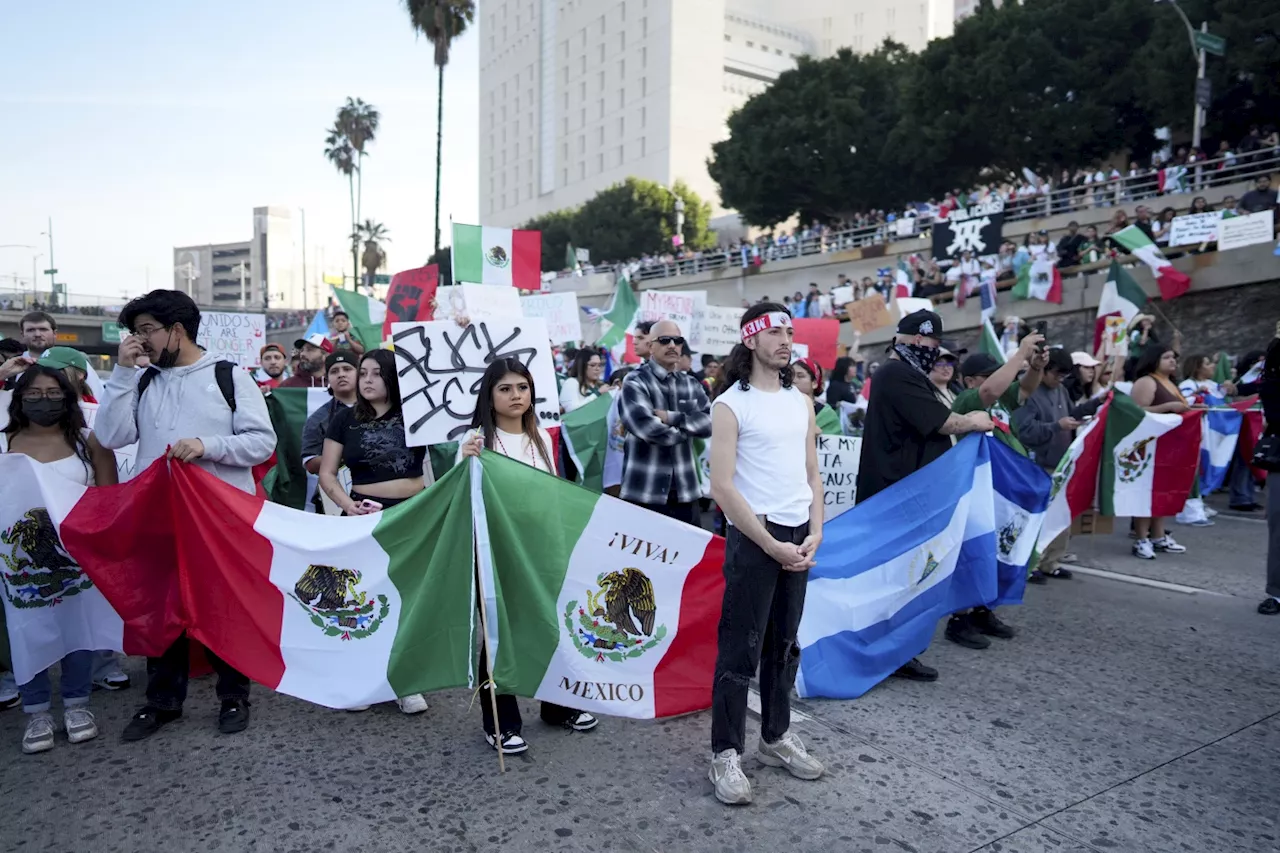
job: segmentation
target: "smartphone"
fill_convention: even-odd
[[[1047,338],[1047,322],[1042,320],[1035,323],[1034,332],[1037,334]],[[1037,351],[1041,353],[1045,351],[1047,345],[1045,341],[1041,341],[1037,347]]]
[[[361,508],[368,512],[375,512],[380,511],[384,508],[381,503],[367,499],[363,499],[360,503]]]

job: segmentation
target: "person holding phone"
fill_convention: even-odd
[[[365,515],[394,507],[422,492],[426,486],[424,471],[426,448],[407,446],[395,357],[391,351],[379,349],[364,353],[359,362],[355,405],[333,413],[324,441],[319,472],[320,486],[346,516]],[[396,699],[403,714],[415,714],[428,710],[427,702],[420,693]],[[352,492],[346,495],[337,478],[338,470],[343,464],[349,469],[352,479]],[[366,710],[368,705],[348,710]]]

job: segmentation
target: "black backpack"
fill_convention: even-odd
[[[235,397],[234,380],[234,371],[237,366],[231,362],[218,360],[215,364],[215,379],[220,392],[233,414],[237,409]],[[153,379],[161,371],[152,365],[145,370],[138,383],[138,392],[139,400]]]

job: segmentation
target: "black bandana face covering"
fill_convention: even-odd
[[[910,364],[922,373],[928,375],[936,362],[939,354],[939,348],[903,343],[894,343],[894,350],[900,358]]]

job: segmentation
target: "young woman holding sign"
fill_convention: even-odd
[[[480,455],[483,450],[490,450],[555,476],[553,448],[549,433],[539,425],[531,404],[535,398],[534,380],[528,369],[516,358],[499,358],[489,365],[481,380],[471,429],[459,445],[458,461]],[[496,698],[498,720],[494,721],[488,663],[482,650],[480,661],[480,678],[483,685],[480,700],[486,741],[507,755],[526,752],[529,744],[522,738],[522,720],[515,696],[500,693]],[[580,732],[594,729],[599,723],[593,715],[547,702],[542,702],[540,716],[544,722]]]

